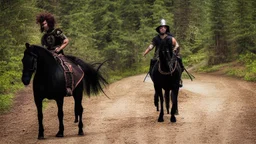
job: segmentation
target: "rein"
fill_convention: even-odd
[[[159,62],[158,69],[158,70],[161,74],[166,75],[172,75],[175,70],[177,66],[177,59],[175,62],[175,65],[171,72],[166,72],[162,71],[160,67],[160,63]],[[158,61],[159,61],[159,60],[158,59]]]

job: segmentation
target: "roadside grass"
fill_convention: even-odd
[[[220,65],[206,66],[205,66],[198,68],[198,70],[196,71],[201,72],[206,72],[207,73],[219,71],[221,69],[227,66],[229,64],[220,64]]]
[[[255,70],[249,65],[242,63],[244,62],[239,61],[235,61],[233,62],[222,64],[210,66],[206,66],[198,68],[196,71],[199,72],[212,73],[216,72],[220,74],[222,74],[233,77],[240,78],[244,80],[249,81],[256,82],[256,70]]]
[[[19,90],[23,88],[24,87],[20,84],[10,84],[8,85],[6,84],[1,86],[9,87],[5,89],[7,90],[3,92],[0,95],[0,114],[4,113],[9,111],[13,103],[13,99],[15,95],[15,93]]]
[[[136,75],[140,74],[147,73],[149,69],[149,66],[143,66],[139,68],[131,68],[124,71],[115,71],[109,72],[110,77],[108,78],[108,82],[111,83],[112,83],[116,81],[120,80],[127,77]]]
[[[44,99],[43,102],[42,107],[43,111],[47,106],[49,101],[48,99]]]
[[[13,100],[14,94],[7,94],[3,95],[0,95],[0,114],[1,114],[9,110],[11,107]]]

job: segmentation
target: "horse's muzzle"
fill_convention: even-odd
[[[22,81],[25,86],[29,85],[30,81],[31,78],[27,76],[22,75],[24,76],[22,76]]]

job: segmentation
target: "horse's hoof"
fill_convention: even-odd
[[[175,116],[171,116],[171,117],[170,121],[174,123],[176,122],[176,117]]]
[[[44,136],[38,136],[38,138],[39,140],[43,140],[44,138]]]
[[[63,133],[62,132],[58,132],[56,135],[56,137],[64,137]]]
[[[79,120],[75,119],[74,123],[77,123],[78,121]]]
[[[176,109],[175,115],[179,115],[178,109],[177,111]]]
[[[159,122],[164,122],[164,119],[163,118],[159,118],[158,121]]]
[[[78,135],[83,136],[84,134],[84,132],[82,130],[78,132]]]

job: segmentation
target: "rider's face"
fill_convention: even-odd
[[[159,29],[160,33],[162,34],[166,33],[167,27],[165,26],[161,26]]]
[[[48,31],[49,29],[47,21],[46,20],[42,22],[44,23],[41,24],[41,27],[45,30],[43,31]]]

